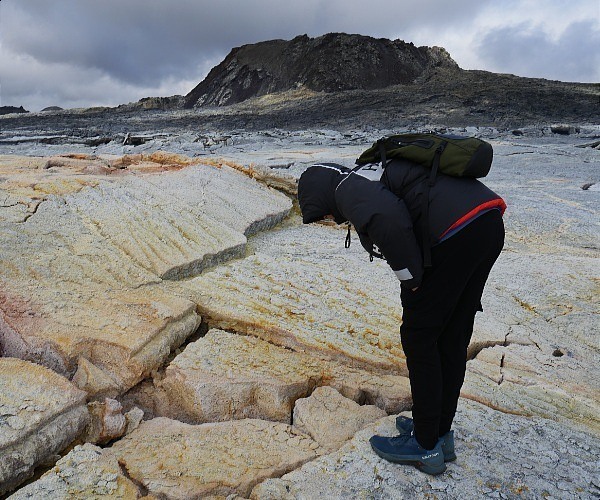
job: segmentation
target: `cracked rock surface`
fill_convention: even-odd
[[[331,386],[348,398],[377,405],[389,412],[398,412],[411,407],[409,382],[407,378],[395,375],[381,375],[345,365],[341,363],[286,349],[257,338],[212,329],[206,336],[188,345],[184,351],[173,360],[165,371],[164,378],[156,378],[152,403],[153,413],[192,422],[220,421],[247,418],[259,418],[290,423],[295,400],[309,396],[317,386]]]
[[[46,388],[57,374],[27,361],[14,360],[50,373],[27,385],[51,392],[72,380],[61,398],[75,392],[84,422],[93,416],[95,425],[62,433],[60,444],[39,462],[50,469],[40,479],[13,492],[15,498],[328,498],[597,498],[600,493],[597,471],[600,467],[599,253],[598,190],[588,187],[598,185],[598,151],[585,145],[600,134],[598,126],[556,137],[548,128],[523,128],[519,135],[474,127],[449,132],[483,135],[495,146],[494,167],[485,182],[507,200],[505,248],[491,274],[482,301],[485,312],[477,316],[455,428],[457,459],[443,476],[429,477],[410,467],[379,460],[367,443],[372,433],[394,434],[394,414],[410,408],[409,386],[398,335],[402,311],[398,283],[384,262],[370,262],[357,240],[344,250],[345,228],[322,224],[303,226],[291,200],[299,174],[314,161],[335,161],[350,167],[359,152],[386,131],[235,131],[214,135],[214,145],[197,142],[195,133],[150,134],[141,146],[106,144],[65,155],[60,144],[14,146],[16,150],[47,151],[46,157],[0,157],[0,344],[1,353],[35,362],[63,375],[62,382]],[[31,397],[18,385],[6,405],[27,411]],[[17,446],[46,439],[45,430],[33,421],[30,434],[16,437]],[[11,476],[7,492],[34,469],[34,462]],[[59,456],[74,438],[91,441]]]
[[[19,198],[24,204],[38,202],[37,209],[24,220],[0,219],[0,345],[3,355],[24,358],[40,363],[70,377],[90,394],[114,397],[132,387],[160,365],[169,353],[195,331],[200,322],[195,303],[171,294],[162,280],[198,272],[202,268],[243,253],[246,242],[245,234],[258,224],[267,227],[276,223],[290,210],[291,202],[286,196],[266,188],[227,167],[190,164],[190,160],[150,155],[153,160],[131,158],[131,172],[113,176],[88,176],[83,165],[99,160],[86,158],[70,162],[53,173],[41,167],[43,160],[11,158],[0,163],[0,172],[10,174],[7,182],[0,185],[0,195]]]
[[[0,358],[0,495],[4,494],[32,475],[35,467],[56,455],[79,436],[89,421],[89,416],[85,403],[86,394],[77,388],[62,376],[46,368],[27,361],[11,358]]]
[[[295,217],[292,226],[270,233],[268,239],[257,238],[255,252],[249,257],[226,264],[181,284],[190,294],[186,296],[198,303],[201,314],[214,326],[254,335],[273,343],[295,350],[309,352],[356,366],[387,373],[406,374],[405,360],[399,342],[399,325],[402,317],[397,282],[382,261],[369,266],[357,241],[349,252],[343,252],[345,234],[341,229],[321,226],[303,228]]]
[[[250,419],[238,421],[204,424],[195,426],[164,418],[157,418],[140,424],[140,427],[111,447],[103,450],[88,444],[74,450],[37,482],[20,490],[13,498],[38,498],[44,494],[60,498],[63,491],[74,495],[62,498],[87,498],[91,495],[104,496],[118,496],[121,490],[124,498],[134,498],[146,495],[178,499],[220,497],[236,494],[246,497],[255,485],[272,476],[280,476],[317,456],[318,444],[308,436],[285,424]]]
[[[412,467],[393,464],[380,458],[371,451],[368,440],[373,434],[395,435],[394,417],[387,417],[357,433],[352,440],[334,453],[321,457],[278,479],[267,480],[252,491],[251,499],[280,500],[326,498],[361,498],[380,499],[429,498],[449,499],[460,498],[559,498],[563,499],[594,498],[599,492],[597,474],[600,452],[599,442],[592,434],[571,429],[553,421],[537,417],[507,416],[475,402],[461,400],[455,422],[455,441],[458,460],[449,464],[444,476],[428,476],[418,472]]]

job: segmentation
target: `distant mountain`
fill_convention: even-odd
[[[18,107],[14,106],[0,106],[0,115],[16,113],[29,113],[29,111],[23,108],[23,106]]]
[[[187,96],[149,97],[113,108],[93,108],[55,113],[18,114],[1,117],[3,132],[11,128],[36,134],[42,129],[60,136],[81,136],[84,143],[100,141],[128,132],[145,134],[149,131],[201,130],[334,128],[340,130],[354,130],[361,127],[397,130],[415,127],[449,127],[482,126],[503,129],[542,124],[553,125],[592,124],[598,124],[600,97],[600,84],[552,81],[477,70],[462,70],[441,47],[417,47],[399,40],[376,39],[366,36],[335,33],[315,38],[300,36],[289,41],[275,40],[235,48]],[[20,108],[10,108],[13,113]]]
[[[206,78],[185,96],[184,107],[191,108],[206,106],[222,106],[238,103],[254,97],[301,88],[319,92],[334,92],[350,90],[373,90],[399,84],[408,84],[430,75],[436,69],[461,71],[444,48],[436,47],[419,47],[399,40],[377,39],[368,36],[332,33],[312,39],[306,35],[298,36],[290,41],[274,40],[234,48],[220,64],[212,69]]]

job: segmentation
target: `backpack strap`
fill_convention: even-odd
[[[445,148],[445,144],[441,144],[436,150],[428,181],[426,182],[422,201],[422,227],[423,261],[424,268],[432,268],[431,253],[431,240],[429,232],[429,206],[430,188],[434,185],[439,167],[441,154],[442,154]]]
[[[384,170],[387,165],[387,158],[385,145],[385,141],[385,137],[378,140],[377,143],[379,147],[380,158],[382,167]]]

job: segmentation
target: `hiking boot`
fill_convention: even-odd
[[[444,458],[445,462],[455,461],[457,457],[455,452],[453,431],[452,430],[439,438],[442,440],[442,450],[444,454]],[[411,435],[413,431],[413,421],[411,418],[403,416],[398,416],[396,419],[396,429],[400,432],[400,436],[405,435]]]
[[[370,438],[369,442],[377,455],[391,462],[403,464],[409,464],[414,465],[423,472],[432,475],[437,475],[443,473],[446,469],[442,447],[442,442],[441,438],[432,450],[427,450],[420,445],[412,435],[403,435],[392,437],[376,436]]]

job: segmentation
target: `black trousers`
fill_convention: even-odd
[[[475,314],[481,308],[481,298],[488,275],[504,244],[504,225],[499,210],[492,210],[480,216],[451,237],[432,248],[432,268],[426,269],[421,286],[415,292],[402,287],[403,321],[400,329],[402,345],[406,358],[413,401],[413,415],[415,438],[425,449],[432,449],[439,438],[450,430],[455,413],[461,388],[465,377],[467,349],[472,335]]]

